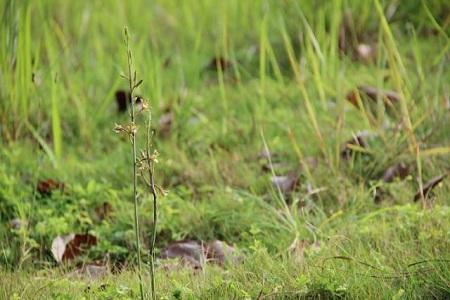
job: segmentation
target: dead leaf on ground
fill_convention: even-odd
[[[395,178],[399,178],[400,180],[404,180],[410,173],[409,166],[402,162],[400,162],[396,164],[389,167],[385,172],[382,178],[381,179],[382,182],[387,183],[391,183],[393,182]],[[390,192],[384,188],[383,187],[379,187],[375,189],[374,188],[373,194],[375,203],[379,203],[384,199],[389,196],[390,196]]]
[[[93,264],[85,264],[80,270],[80,272],[84,273],[91,279],[93,279],[105,276],[108,272],[108,270],[107,266],[103,265]]]
[[[268,161],[278,157],[278,153],[274,152],[270,152],[268,148],[264,147],[265,148],[262,148],[258,156],[259,159],[264,159],[262,160]]]
[[[363,93],[370,97],[372,100],[376,101],[378,97],[385,98],[383,99],[388,99],[392,104],[396,103],[400,101],[400,96],[397,92],[393,91],[385,90],[380,90],[376,88],[372,87],[364,86],[357,86],[358,90]]]
[[[388,168],[385,172],[382,178],[383,182],[388,183],[389,183],[393,182],[395,178],[399,178],[401,180],[405,179],[409,174],[409,168],[405,163],[401,162],[400,162]]]
[[[219,69],[223,71],[226,71],[232,67],[232,63],[224,58],[225,57],[218,56],[220,57],[213,57],[209,62],[206,67],[206,69],[214,71],[218,71]]]
[[[68,275],[77,277],[80,279],[95,279],[106,276],[109,272],[109,269],[107,265],[106,265],[102,262],[91,262],[89,263],[81,264],[81,263],[76,265],[76,270],[70,273],[71,274]]]
[[[191,266],[195,269],[202,269],[205,261],[205,257],[203,247],[203,243],[193,240],[183,240],[174,242],[168,245],[162,249],[160,254],[160,258],[165,259],[172,259],[177,258],[180,262]]]
[[[422,199],[422,194],[424,198],[427,198],[428,194],[430,193],[432,189],[436,187],[448,174],[443,174],[445,175],[440,175],[432,179],[423,186],[422,189],[415,193],[414,200],[416,202]]]
[[[51,196],[52,192],[52,191],[56,190],[60,189],[58,190],[64,191],[65,187],[65,183],[58,182],[52,179],[47,179],[49,180],[43,180],[38,182],[36,187],[36,191],[40,194],[44,196]]]
[[[393,91],[385,90],[380,90],[374,87],[364,86],[359,86],[347,93],[346,99],[351,103],[357,108],[359,109],[358,94],[362,97],[362,96],[366,95],[371,101],[376,102],[378,98],[382,99],[387,106],[392,106],[400,101],[400,96],[397,92]]]
[[[206,251],[206,257],[208,261],[219,265],[222,265],[227,262],[231,262],[235,261],[234,252],[234,248],[230,245],[222,241],[218,240],[214,240],[209,243],[206,246],[205,253]]]
[[[207,244],[202,241],[190,240],[180,240],[172,243],[163,248],[159,256],[161,259],[178,259],[181,263],[197,269],[203,269],[205,263],[210,262],[215,264],[222,265],[227,262],[235,262],[234,249],[233,247],[222,241],[218,240],[214,240]]]
[[[366,139],[371,134],[365,131],[364,131],[356,133],[351,139],[350,139],[345,142],[341,147],[341,157],[346,160],[348,160],[353,156],[351,155],[363,152],[365,151],[358,151],[358,147],[360,149],[367,149],[367,146]]]
[[[261,164],[262,171],[266,172],[270,172],[273,169],[276,173],[286,168],[285,164],[276,161],[279,157],[278,153],[274,152],[270,152],[269,149],[265,148],[262,148],[258,156],[258,158]]]
[[[288,176],[274,176],[270,178],[270,180],[273,186],[277,191],[278,187],[282,193],[286,195],[292,192],[297,188],[300,176],[295,171],[291,171]]]
[[[58,236],[52,241],[51,251],[54,257],[57,262],[65,262],[73,259],[80,254],[85,250],[97,244],[97,238],[87,233],[83,234],[71,234]]]
[[[261,168],[263,172],[271,172],[272,170],[276,173],[280,172],[282,170],[286,169],[286,165],[282,163],[272,163],[272,165],[269,163],[267,162],[263,164]]]

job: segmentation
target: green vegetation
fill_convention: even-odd
[[[139,283],[135,272],[139,247],[144,265],[142,275],[146,292],[150,293],[154,211],[153,195],[145,184],[138,186],[139,244],[135,238],[132,161],[129,137],[114,134],[114,124],[128,124],[129,115],[116,109],[116,91],[130,89],[120,74],[128,75],[126,50],[123,43],[123,27],[129,27],[134,69],[143,81],[134,93],[149,101],[155,133],[151,146],[162,153],[162,162],[155,171],[155,182],[169,191],[168,196],[158,198],[158,222],[156,238],[156,294],[159,299],[450,299],[450,178],[450,80],[450,8],[447,1],[315,1],[174,1],[5,1],[0,4],[3,12],[0,29],[0,299],[138,299]],[[234,246],[233,259],[221,266],[209,263],[197,270],[158,258],[166,246],[183,239],[205,241],[222,240]],[[56,237],[73,233],[86,240],[82,249],[75,247],[58,258],[52,245]],[[135,146],[150,158],[148,142],[142,139]],[[93,266],[105,274],[85,276],[86,266]],[[138,114],[136,122],[143,125],[147,117]],[[426,184],[435,177],[435,184]]]

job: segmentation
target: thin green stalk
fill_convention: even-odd
[[[140,296],[141,300],[145,299],[144,298],[144,293],[142,279],[141,247],[140,245],[139,228],[139,214],[138,203],[137,180],[137,165],[136,142],[136,130],[132,129],[130,133],[132,148],[133,170],[133,189],[134,211],[134,218],[135,236],[137,247],[138,271],[138,275],[140,291]],[[125,41],[127,52],[128,76],[129,89],[130,93],[129,94],[131,106],[130,111],[130,117],[132,128],[135,128],[135,119],[136,119],[134,107],[133,96],[133,92],[136,86],[135,78],[132,74],[131,68],[132,64],[132,56],[131,49],[129,45],[129,36],[127,27],[125,27]]]
[[[153,167],[154,165],[152,161],[148,160],[149,168],[148,167],[149,177],[149,184],[151,193],[153,197],[153,227],[152,238],[150,246],[150,260],[151,282],[151,287],[152,299],[156,299],[155,277],[154,266],[154,250],[156,241],[157,215],[157,195],[155,187],[154,178],[154,171]],[[147,125],[147,147],[146,145],[147,158],[151,157],[150,149],[151,125],[150,127],[151,119],[151,114],[149,111],[149,121]]]

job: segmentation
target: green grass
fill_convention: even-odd
[[[433,177],[450,172],[449,88],[450,32],[446,1],[413,1],[396,6],[395,1],[333,1],[317,4],[288,1],[139,1],[126,3],[106,1],[60,3],[56,1],[5,1],[1,4],[0,91],[0,299],[137,299],[138,283],[134,272],[136,252],[133,227],[132,178],[128,140],[113,133],[114,124],[124,124],[129,116],[116,113],[114,92],[127,86],[119,76],[126,73],[126,55],[123,44],[123,26],[130,28],[134,65],[144,82],[136,93],[150,100],[156,132],[152,145],[162,154],[156,172],[156,181],[170,193],[159,201],[157,249],[179,239],[224,240],[239,248],[239,263],[222,267],[208,266],[201,272],[167,268],[161,260],[156,270],[158,299],[445,299],[450,297],[450,225],[449,178],[444,179],[424,201],[413,202],[414,194]],[[60,265],[54,261],[49,247],[56,235],[72,233],[93,233],[99,244],[72,263]],[[361,84],[399,93],[398,104],[385,110],[382,102],[359,111],[345,99],[348,92]],[[102,260],[108,255],[111,268],[117,260],[125,264],[124,272],[90,280],[71,276],[77,263]],[[350,23],[346,38],[348,48],[360,43],[377,44],[377,58],[370,64],[338,52],[341,20]],[[147,251],[152,233],[153,204],[151,196],[142,185],[140,200],[141,236],[144,263],[150,261]],[[271,185],[272,172],[284,176],[294,169],[300,174],[299,188],[288,197]],[[356,147],[356,154],[347,160],[341,156],[342,144],[363,130],[371,133],[366,150]],[[401,161],[408,165],[411,173],[402,181],[380,183],[385,170]],[[51,178],[66,185],[65,192],[55,191],[48,198],[34,192],[37,182]],[[264,173],[259,155],[265,144],[274,154],[272,171]],[[159,118],[169,110],[174,111],[170,134],[160,135]],[[112,207],[111,217],[102,221],[95,210],[107,201]],[[216,72],[210,61],[215,57],[222,57],[233,66]],[[382,202],[374,202],[374,189],[380,187],[385,191]],[[9,223],[15,218],[29,225],[16,230]],[[145,274],[146,291],[150,291],[150,276]]]

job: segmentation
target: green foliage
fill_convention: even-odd
[[[449,298],[449,177],[434,188],[426,201],[413,202],[415,193],[430,179],[450,171],[448,122],[449,116],[449,41],[448,4],[444,1],[226,1],[135,1],[128,3],[105,1],[80,2],[36,1],[3,1],[0,31],[0,133],[0,298],[11,299],[135,299],[139,293],[134,273],[129,272],[138,251],[134,230],[129,141],[111,134],[111,128],[130,134],[138,129],[129,124],[128,114],[119,115],[114,106],[114,93],[126,86],[118,75],[125,74],[126,59],[121,42],[124,24],[130,28],[136,70],[144,81],[134,80],[135,93],[149,98],[154,120],[148,130],[156,129],[152,147],[161,150],[163,161],[155,177],[171,192],[160,203],[155,254],[172,241],[186,239],[209,241],[219,239],[233,244],[239,251],[239,263],[222,267],[210,265],[193,277],[191,270],[173,268],[157,260],[157,297],[163,299],[444,299]],[[63,268],[58,268],[49,248],[57,235],[88,232],[98,238],[97,245]],[[154,201],[143,187],[138,189],[143,263],[150,263],[149,250],[154,233]],[[381,98],[365,108],[357,109],[346,100],[349,91],[361,85],[399,93],[398,106],[385,106]],[[116,261],[126,266],[124,272],[91,281],[67,279],[76,264],[108,260],[112,270]],[[265,172],[267,160],[258,156],[265,143],[272,154],[273,172],[282,177],[295,170],[299,175],[298,188],[286,194],[280,193],[271,183],[272,174]],[[410,167],[405,180],[380,181],[387,169],[402,161]],[[355,146],[347,158],[341,153],[343,145],[358,132],[367,132],[366,148]],[[359,58],[355,48],[362,43],[377,46],[376,59],[367,62]],[[66,184],[64,190],[53,190],[50,194],[36,192],[38,183],[50,179]],[[140,163],[158,158],[144,139],[134,146],[144,150]],[[343,22],[347,24],[347,50],[341,50],[338,44]],[[170,111],[171,117],[167,134],[159,120]],[[230,65],[216,70],[219,57]],[[143,276],[144,283],[151,285],[148,276]],[[374,195],[382,196],[375,204]]]

